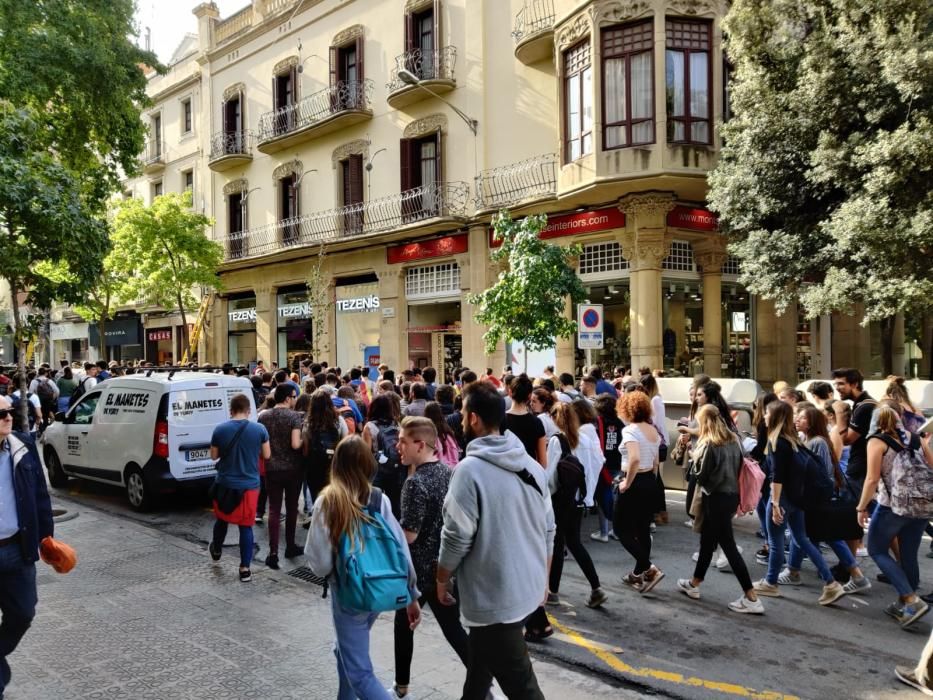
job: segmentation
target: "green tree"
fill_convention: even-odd
[[[735,72],[731,90],[733,118],[721,128],[724,145],[717,168],[711,173],[709,201],[732,240],[730,249],[741,261],[741,279],[751,292],[775,301],[779,310],[798,300],[808,317],[836,311],[851,313],[857,303],[864,305],[865,319],[883,322],[885,370],[891,370],[891,333],[895,313],[923,314],[933,303],[933,97],[933,6],[929,0],[735,0],[724,24],[727,51]]]
[[[213,224],[211,219],[191,209],[191,192],[169,193],[156,198],[150,207],[134,197],[121,203],[115,213],[112,239],[115,272],[124,278],[126,293],[130,299],[144,299],[164,308],[177,308],[182,320],[184,348],[191,354],[188,339],[187,309],[196,307],[198,302],[193,291],[195,287],[220,288],[220,281],[216,273],[223,259],[223,246],[205,236],[205,228]]]
[[[538,236],[548,223],[545,215],[535,215],[514,222],[507,211],[502,211],[493,219],[494,236],[502,244],[491,252],[491,260],[504,266],[495,285],[480,293],[471,295],[468,300],[479,309],[475,320],[489,327],[484,337],[486,353],[492,354],[500,341],[520,340],[532,351],[553,346],[555,338],[571,337],[576,331],[576,323],[563,315],[568,297],[573,304],[585,300],[586,291],[571,264],[572,259],[580,254],[579,246],[562,247],[548,243]]]
[[[112,319],[114,314],[119,306],[132,300],[132,296],[128,292],[125,278],[118,268],[118,258],[112,249],[104,259],[100,273],[86,293],[81,303],[74,306],[75,310],[81,317],[97,326],[99,341],[99,352],[101,357],[106,357],[106,330],[107,322]]]
[[[134,0],[46,0],[31,2],[0,0],[0,98],[19,106],[32,107],[44,128],[38,136],[70,172],[94,209],[103,213],[109,194],[118,188],[122,172],[129,174],[136,172],[138,155],[142,150],[146,129],[140,118],[140,107],[148,104],[144,66],[163,71],[154,54],[135,47],[130,38],[136,34],[133,22]]]
[[[311,331],[310,352],[313,359],[319,362],[324,353],[323,340],[326,334],[326,325],[329,312],[334,303],[329,285],[329,280],[324,266],[325,256],[323,242],[319,248],[308,274],[306,281],[311,318]]]
[[[25,358],[27,344],[33,339],[43,317],[41,310],[50,308],[54,299],[75,304],[99,273],[100,262],[107,245],[106,226],[88,207],[71,174],[45,146],[45,125],[32,110],[0,100],[0,235],[2,254],[0,274],[10,286],[14,339],[18,352],[18,363],[22,379],[20,389],[25,392]],[[25,306],[35,313],[23,313]],[[25,416],[25,400],[21,404]]]

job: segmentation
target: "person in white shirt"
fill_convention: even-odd
[[[554,394],[544,387],[538,387],[533,390],[530,400],[529,405],[533,413],[535,413],[544,426],[545,432],[545,436],[549,439],[558,432],[559,432],[551,416],[551,411],[556,401]]]
[[[585,504],[592,505],[598,474],[602,466],[603,456],[597,442],[594,450],[592,438],[582,433],[576,411],[571,404],[559,402],[552,409],[554,422],[560,432],[549,438],[547,453],[548,482],[551,492],[555,519],[557,527],[554,546],[558,553],[566,546],[591,585],[591,593],[585,605],[592,608],[600,606],[609,598],[601,588],[599,578],[589,554],[581,542],[580,532]],[[584,468],[585,488],[583,493],[568,494],[561,483],[557,465],[568,452],[578,459]],[[559,604],[559,589],[563,567],[563,557],[558,555],[553,559],[549,576],[548,604]],[[597,453],[599,461],[593,464]]]

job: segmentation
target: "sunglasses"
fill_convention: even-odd
[[[0,420],[4,420],[9,417],[12,417],[14,412],[12,409],[0,409]]]

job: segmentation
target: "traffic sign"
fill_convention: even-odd
[[[579,349],[603,349],[603,304],[578,304],[578,340],[577,345]]]

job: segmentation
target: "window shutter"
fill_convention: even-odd
[[[413,13],[407,13],[405,16],[405,23],[404,27],[405,35],[405,51],[406,53],[410,52],[416,48],[416,42],[415,19]]]
[[[279,78],[277,75],[273,75],[272,81],[272,85],[273,109],[277,109],[280,107],[278,91],[278,86]]]
[[[357,80],[361,85],[365,77],[364,70],[364,38],[361,34],[356,40]],[[358,95],[362,95],[362,89],[360,86]]]
[[[242,89],[238,91],[238,104],[235,123],[235,130],[238,134],[244,131],[244,125],[246,122],[245,108],[246,110],[245,95]]]
[[[443,143],[442,137],[442,133],[439,129],[435,134],[435,151],[436,155],[435,164],[435,181],[439,186],[442,181],[442,177],[443,169],[442,165],[443,155],[442,147]]]
[[[337,74],[338,76],[338,48],[332,45],[329,49],[329,76],[330,86],[332,87],[336,85],[338,81]]]
[[[400,139],[400,186],[402,193],[412,188],[411,170],[411,154],[412,148],[410,139]]]
[[[358,204],[363,202],[363,158],[362,154],[353,154],[348,157],[349,177],[349,191],[350,203]]]
[[[442,6],[441,0],[433,0],[433,41],[434,49],[438,50],[443,46],[443,42],[441,33],[442,27],[442,20],[441,16]]]

